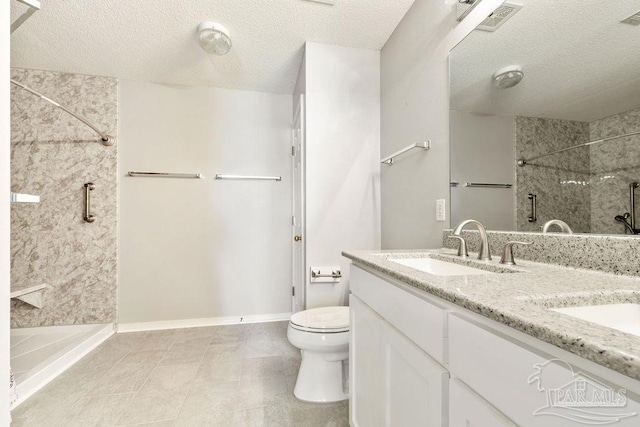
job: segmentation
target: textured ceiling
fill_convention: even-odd
[[[311,41],[365,49],[381,49],[414,0],[337,0],[334,6],[302,0],[109,0],[76,1],[70,0],[41,0],[43,8],[12,34],[11,49],[12,66],[118,77],[133,80],[185,85],[197,85],[292,94],[302,55],[304,41]],[[197,44],[195,31],[198,24],[207,20],[219,22],[230,30],[234,48],[225,56],[208,55]],[[25,7],[12,0],[12,22]]]
[[[621,20],[640,10],[640,0],[619,0],[613,1],[591,0],[514,0],[524,7],[495,32],[475,31],[453,50],[451,57],[451,84],[452,108],[460,110],[486,114],[517,115],[587,121],[595,120],[640,106],[640,26],[620,24]],[[525,76],[519,86],[501,91],[493,87],[491,77],[497,69],[514,64],[522,65]]]

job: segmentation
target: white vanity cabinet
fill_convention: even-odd
[[[426,293],[387,276],[352,265],[351,270],[350,414],[352,427],[394,426],[504,427],[522,426],[579,427],[608,419],[614,427],[640,426],[640,382]],[[548,404],[561,393],[585,390],[588,398],[593,398],[594,389],[597,397],[622,389],[626,399],[624,407],[560,407]]]
[[[442,309],[416,297],[401,289],[357,268],[352,268],[352,294],[350,300],[351,315],[350,370],[350,389],[352,397],[350,403],[351,425],[360,427],[391,426],[395,427],[420,425],[429,426],[447,426],[447,411],[446,400],[449,374],[445,368],[394,325],[411,324],[409,316],[414,315],[441,318],[444,314]],[[413,313],[400,303],[407,296],[415,300],[412,309],[420,311]],[[444,329],[436,330],[433,338],[442,341]],[[422,333],[411,326],[409,336]],[[428,347],[442,350],[441,344]],[[385,312],[391,320],[380,315],[380,311]],[[438,327],[444,328],[443,321]]]

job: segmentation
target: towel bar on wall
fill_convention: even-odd
[[[203,177],[201,173],[176,173],[154,172],[141,172],[129,171],[127,176],[134,177],[148,177],[171,178],[198,179],[202,179]]]
[[[411,150],[415,148],[421,148],[426,151],[430,149],[431,140],[424,142],[420,142],[414,143],[394,153],[389,156],[382,159],[381,162],[382,164],[393,165],[394,161],[394,158]]]
[[[281,176],[256,176],[234,175],[216,174],[215,177],[216,180],[265,180],[280,181],[282,180]]]

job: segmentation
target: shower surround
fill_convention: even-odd
[[[640,136],[637,135],[568,151],[537,160],[526,166],[516,168],[517,231],[539,231],[541,226],[550,219],[560,219],[568,223],[576,233],[625,234],[625,226],[615,221],[614,217],[629,211],[629,183],[640,182]],[[583,122],[540,118],[516,117],[516,158],[528,158],[581,143],[629,133],[640,130],[640,108],[587,123]],[[538,222],[529,224],[530,206],[529,193],[538,194]]]
[[[12,301],[11,327],[27,327],[116,322],[117,250],[117,128],[118,84],[116,79],[36,70],[12,69],[12,78],[42,93],[83,116],[114,137],[116,144],[108,148],[99,143],[99,137],[83,124],[59,109],[23,90],[11,86],[11,191],[40,195],[40,204],[18,204],[11,207],[11,287],[15,289],[42,283],[49,284],[43,295],[44,308],[38,309],[20,302]],[[85,182],[93,182],[96,187],[92,194],[92,212],[97,218],[93,224],[83,220]]]

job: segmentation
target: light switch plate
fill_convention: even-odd
[[[446,203],[445,199],[440,199],[436,200],[436,221],[439,222],[444,222],[446,219]]]

